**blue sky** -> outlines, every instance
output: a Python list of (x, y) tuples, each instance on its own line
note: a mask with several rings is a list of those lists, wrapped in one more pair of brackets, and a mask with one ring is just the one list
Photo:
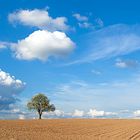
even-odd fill
[(67, 1), (63, 0), (45, 0), (41, 1), (37, 0), (12, 0), (1, 0), (0, 5), (0, 90), (0, 119), (33, 118), (37, 115), (29, 112), (26, 107), (27, 101), (34, 95), (39, 92), (45, 93), (56, 107), (56, 111), (53, 113), (45, 113), (43, 117), (112, 117), (125, 117), (132, 118), (140, 116), (140, 90), (139, 86), (140, 82), (140, 29), (139, 6), (140, 2), (137, 0), (130, 1), (126, 0), (123, 1), (119, 0), (115, 2), (110, 0), (106, 1), (100, 0), (88, 0), (84, 1), (76, 0)]

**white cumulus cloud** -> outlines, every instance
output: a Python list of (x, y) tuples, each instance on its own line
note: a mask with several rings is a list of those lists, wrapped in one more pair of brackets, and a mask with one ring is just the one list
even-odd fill
[(53, 117), (64, 117), (65, 113), (64, 111), (56, 109), (54, 112), (44, 112), (43, 115), (44, 118)]
[(134, 116), (136, 117), (140, 117), (140, 110), (137, 110), (133, 112)]
[(79, 21), (88, 21), (88, 17), (86, 16), (80, 15), (79, 13), (75, 13), (74, 15), (73, 13), (73, 17), (74, 17)]
[(104, 23), (102, 19), (101, 18), (97, 18), (93, 20), (90, 20), (90, 17), (88, 17), (92, 15), (90, 13), (89, 16), (84, 16), (78, 13), (74, 13), (73, 16), (78, 22), (78, 26), (81, 28), (90, 29), (95, 29), (93, 30), (98, 29), (99, 29), (103, 27), (104, 25)]
[(86, 114), (89, 115), (91, 117), (102, 117), (111, 116), (118, 115), (114, 112), (111, 112), (99, 111), (95, 109), (90, 109), (88, 113)]
[(52, 56), (56, 57), (60, 57), (64, 56), (68, 54), (73, 50), (75, 45), (73, 41), (68, 37), (67, 37), (65, 33), (57, 31), (53, 32), (50, 32), (46, 30), (39, 30), (34, 32), (24, 39), (20, 40), (16, 44), (12, 45), (12, 48), (15, 54), (16, 58), (21, 59), (27, 60), (31, 60), (36, 59), (43, 60), (43, 61), (48, 59), (48, 57)]
[(84, 22), (82, 23), (78, 23), (79, 27), (84, 28), (92, 28), (94, 26), (90, 23), (88, 22)]
[(67, 18), (65, 17), (60, 17), (52, 18), (49, 14), (47, 10), (35, 9), (33, 10), (21, 10), (14, 12), (10, 14), (9, 14), (8, 18), (11, 23), (16, 23), (18, 22), (24, 25), (28, 26), (32, 26), (37, 27), (41, 29), (46, 29), (52, 31), (59, 30), (63, 31), (68, 30), (69, 26), (67, 24), (66, 26)]
[(20, 113), (19, 118), (20, 120), (24, 120), (25, 119), (25, 115), (21, 114)]
[(26, 84), (20, 80), (19, 79), (15, 79), (15, 77), (10, 75), (10, 74), (5, 72), (1, 70), (0, 71), (0, 110), (5, 109), (9, 109), (11, 104), (17, 103), (16, 102), (18, 99), (15, 97), (18, 95), (24, 90)]
[(73, 112), (72, 116), (75, 117), (83, 117), (84, 115), (84, 111), (80, 110), (77, 110), (77, 109)]

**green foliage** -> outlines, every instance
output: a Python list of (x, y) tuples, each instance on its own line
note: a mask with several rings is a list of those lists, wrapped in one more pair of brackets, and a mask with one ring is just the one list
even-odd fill
[(55, 107), (52, 103), (51, 105), (50, 102), (48, 98), (43, 94), (40, 93), (36, 95), (30, 100), (32, 101), (28, 102), (27, 106), (29, 110), (36, 110), (37, 111), (39, 115), (39, 119), (41, 119), (42, 113), (46, 111), (48, 112), (51, 111), (55, 111)]

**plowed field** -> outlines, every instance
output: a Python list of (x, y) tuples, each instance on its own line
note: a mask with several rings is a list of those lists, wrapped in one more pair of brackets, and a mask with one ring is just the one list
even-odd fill
[(0, 123), (0, 140), (140, 140), (140, 120), (132, 120), (102, 119), (50, 119), (46, 120), (1, 120)]

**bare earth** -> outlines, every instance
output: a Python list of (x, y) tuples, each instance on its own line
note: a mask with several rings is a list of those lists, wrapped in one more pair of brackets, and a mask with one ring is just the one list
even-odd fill
[(49, 119), (47, 120), (7, 120), (1, 120), (0, 123), (0, 140), (140, 140), (140, 120), (123, 120), (103, 119)]

